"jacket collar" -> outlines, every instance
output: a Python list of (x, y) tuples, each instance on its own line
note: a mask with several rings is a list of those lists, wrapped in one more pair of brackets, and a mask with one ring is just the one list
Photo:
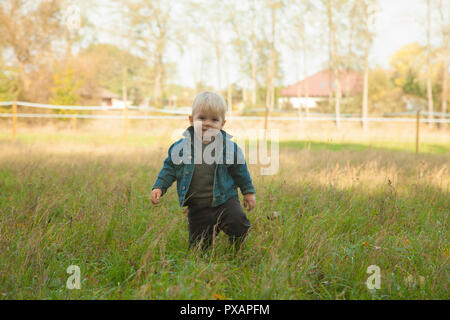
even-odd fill
[[(184, 131), (183, 136), (191, 135), (190, 136), (191, 140), (191, 144), (195, 143), (194, 142), (194, 138), (193, 140), (194, 134), (194, 127), (191, 125)], [(223, 141), (225, 144), (226, 140), (231, 140), (232, 137), (234, 137), (223, 130), (220, 130), (221, 133), (223, 137)]]

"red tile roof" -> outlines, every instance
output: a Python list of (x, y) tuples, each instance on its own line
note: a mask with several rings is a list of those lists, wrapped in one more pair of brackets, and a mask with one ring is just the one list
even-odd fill
[[(298, 89), (300, 89), (301, 96), (305, 96), (306, 84), (308, 89), (309, 97), (329, 97), (329, 70), (323, 70), (294, 84), (282, 89), (281, 95), (285, 97), (298, 97)], [(348, 87), (351, 95), (355, 95), (361, 93), (362, 89), (362, 77), (360, 73), (355, 71), (349, 70), (351, 71), (340, 70), (339, 74), (342, 96), (347, 95), (347, 75), (348, 77)], [(335, 91), (334, 80), (334, 74), (331, 70), (332, 76), (333, 91)]]

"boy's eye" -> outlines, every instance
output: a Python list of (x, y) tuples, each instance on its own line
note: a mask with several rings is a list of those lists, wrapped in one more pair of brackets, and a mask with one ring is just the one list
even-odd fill
[(213, 120), (214, 122), (218, 121), (218, 120), (214, 118)]

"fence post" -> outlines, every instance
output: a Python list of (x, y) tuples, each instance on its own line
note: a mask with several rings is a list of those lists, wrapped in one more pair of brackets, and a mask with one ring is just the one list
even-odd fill
[(17, 110), (17, 104), (15, 100), (13, 101), (12, 112), (13, 110), (12, 119), (12, 141), (14, 142), (16, 139), (16, 134)]
[(74, 115), (72, 118), (72, 130), (75, 131), (76, 131), (77, 127), (77, 119)]
[(420, 153), (419, 152), (419, 142), (420, 124), (420, 110), (421, 109), (417, 110), (416, 121), (416, 154)]
[(127, 135), (128, 119), (128, 106), (126, 102), (125, 101), (124, 114), (124, 140), (126, 144), (127, 142)]

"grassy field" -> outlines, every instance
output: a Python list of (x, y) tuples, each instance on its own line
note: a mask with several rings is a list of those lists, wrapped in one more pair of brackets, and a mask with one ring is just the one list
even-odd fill
[[(9, 142), (10, 131), (3, 128), (0, 136), (0, 299), (367, 299), (448, 299), (449, 263), (448, 217), (450, 210), (450, 146), (447, 133), (425, 132), (419, 156), (414, 154), (414, 141), (410, 139), (363, 138), (355, 135), (348, 139), (321, 136), (323, 131), (299, 140), (292, 136), (283, 136), (280, 145), (280, 172), (273, 176), (261, 176), (259, 165), (249, 166), (257, 193), (257, 208), (247, 214), (252, 224), (249, 236), (242, 250), (236, 255), (231, 251), (225, 236), (221, 234), (214, 248), (207, 253), (187, 252), (188, 235), (186, 215), (178, 205), (175, 187), (170, 188), (159, 206), (152, 206), (148, 196), (166, 153), (170, 138), (169, 129), (155, 134), (130, 132), (127, 144), (123, 143), (120, 130), (107, 133), (90, 131), (80, 132), (19, 129), (17, 142)], [(372, 291), (366, 287), (367, 267), (377, 264), (381, 271), (381, 289)], [(81, 290), (66, 289), (67, 268), (75, 264), (81, 269)], [(274, 219), (273, 212), (281, 214)]]

